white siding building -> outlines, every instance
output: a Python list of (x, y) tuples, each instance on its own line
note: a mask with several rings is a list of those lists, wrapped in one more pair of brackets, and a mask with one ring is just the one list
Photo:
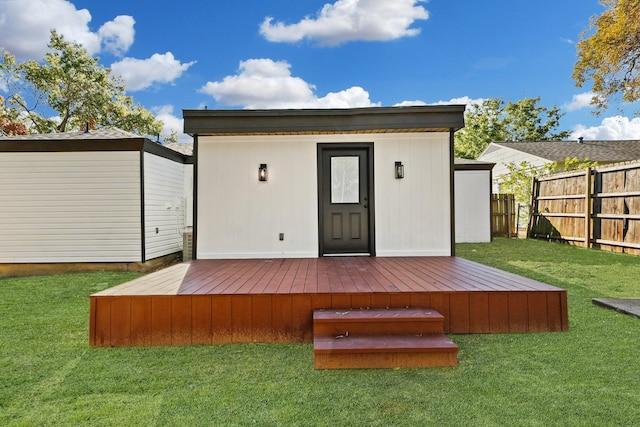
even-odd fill
[[(358, 254), (376, 256), (451, 256), (454, 251), (453, 218), (453, 132), (463, 126), (463, 106), (430, 106), (328, 110), (184, 110), (185, 131), (194, 136), (196, 164), (194, 176), (196, 201), (194, 228), (195, 257), (201, 259), (224, 258), (287, 258)], [(260, 180), (260, 166), (265, 169), (265, 180)]]
[(185, 168), (191, 157), (177, 153), (151, 141), (123, 131), (102, 129), (89, 132), (74, 132), (55, 134), (0, 137), (0, 264), (85, 263), (141, 263), (180, 252), (182, 248), (182, 235), (186, 220)]
[(492, 238), (491, 195), (492, 173), (493, 163), (462, 159), (455, 159), (455, 243), (469, 243), (490, 242)]

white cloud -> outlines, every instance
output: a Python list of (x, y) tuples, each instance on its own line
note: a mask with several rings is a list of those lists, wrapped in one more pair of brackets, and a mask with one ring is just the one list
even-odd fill
[(428, 12), (423, 7), (418, 5), (422, 0), (339, 0), (332, 4), (325, 4), (315, 17), (306, 17), (297, 23), (288, 25), (282, 22), (273, 22), (275, 18), (267, 17), (260, 26), (260, 33), (268, 40), (274, 42), (297, 42), (305, 39), (314, 40), (323, 45), (337, 45), (354, 40), (377, 41), (392, 40), (408, 36), (414, 36), (420, 33), (420, 29), (410, 28), (416, 20), (426, 20), (429, 16)]
[(412, 101), (406, 100), (399, 103), (393, 105), (399, 107), (412, 106), (422, 106), (429, 105), (425, 102), (420, 100), (414, 100)]
[(161, 120), (164, 124), (162, 134), (163, 138), (169, 136), (173, 132), (178, 133), (179, 143), (189, 143), (193, 142), (192, 137), (183, 133), (183, 119), (174, 115), (174, 105), (162, 105), (164, 106), (154, 107), (150, 110), (155, 114), (156, 119)]
[(92, 55), (98, 53), (103, 45), (109, 51), (115, 50), (120, 53), (127, 50), (133, 41), (133, 32), (134, 19), (128, 16), (118, 16), (112, 21), (105, 23), (97, 33), (90, 30), (89, 25), (92, 18), (90, 12), (86, 9), (76, 9), (74, 4), (66, 0), (20, 0), (18, 1), (0, 1), (0, 46), (21, 59), (41, 59), (46, 52), (51, 30), (54, 29), (69, 41), (81, 44)]
[(133, 44), (135, 32), (134, 28), (135, 20), (130, 16), (122, 15), (124, 16), (118, 16), (112, 21), (107, 22), (99, 29), (98, 33), (104, 50), (119, 56), (125, 53), (131, 46)]
[(305, 81), (301, 78), (292, 76), (290, 70), (291, 65), (285, 61), (275, 61), (271, 59), (250, 59), (245, 61), (241, 61), (238, 74), (225, 77), (222, 81), (214, 82), (208, 82), (199, 90), (214, 97), (218, 103), (230, 106), (242, 106), (249, 109), (292, 108), (335, 108), (366, 107), (379, 105), (371, 102), (368, 92), (360, 87), (356, 86), (337, 92), (330, 93), (323, 97), (318, 97), (314, 94), (315, 86)]
[(603, 119), (600, 125), (596, 126), (588, 127), (581, 125), (576, 126), (570, 136), (570, 139), (576, 139), (583, 136), (585, 140), (636, 140), (640, 139), (640, 116), (630, 120), (626, 117), (622, 116), (611, 116)]
[(481, 105), (485, 100), (484, 98), (478, 98), (474, 99), (467, 96), (462, 96), (464, 97), (453, 98), (447, 101), (438, 101), (429, 105), (465, 105), (468, 109), (473, 106)]
[(406, 100), (396, 104), (393, 106), (414, 106), (437, 105), (465, 105), (467, 110), (471, 107), (475, 105), (480, 105), (486, 99), (482, 98), (473, 99), (467, 96), (462, 96), (464, 97), (453, 98), (447, 101), (440, 100), (436, 102), (430, 103), (425, 102), (421, 100), (414, 100), (412, 101)]
[(592, 99), (594, 96), (594, 92), (587, 92), (579, 94), (572, 96), (572, 100), (568, 103), (566, 103), (563, 107), (567, 109), (567, 111), (573, 111), (578, 110), (584, 108), (590, 108), (591, 106), (590, 104)]
[(152, 86), (155, 82), (164, 83), (171, 83), (182, 75), (188, 68), (192, 66), (195, 62), (182, 63), (176, 59), (170, 51), (164, 54), (155, 54), (147, 59), (126, 58), (111, 65), (112, 72), (117, 75), (121, 76), (125, 82), (127, 90), (132, 91), (138, 91)]

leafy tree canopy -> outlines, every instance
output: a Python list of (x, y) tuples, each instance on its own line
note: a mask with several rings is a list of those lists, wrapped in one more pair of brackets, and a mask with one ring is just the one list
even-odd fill
[(80, 45), (68, 42), (60, 35), (52, 30), (49, 45), (50, 50), (46, 55), (43, 62), (33, 60), (18, 62), (12, 54), (2, 50), (2, 62), (0, 66), (0, 89), (7, 93), (0, 111), (0, 118), (13, 122), (21, 120), (31, 132), (38, 133), (62, 132), (83, 129), (88, 122), (91, 126), (115, 127), (143, 136), (161, 134), (162, 122), (156, 120), (153, 114), (134, 102), (132, 98), (126, 95), (124, 85), (120, 78), (112, 75), (110, 69), (105, 68)]
[(608, 8), (600, 17), (592, 17), (589, 27), (583, 33), (577, 45), (578, 60), (575, 64), (572, 76), (578, 87), (582, 87), (587, 81), (592, 80), (594, 96), (591, 103), (596, 107), (596, 115), (608, 107), (610, 101), (619, 95), (625, 102), (634, 102), (640, 100), (640, 0), (600, 0), (601, 4)]
[(541, 98), (528, 98), (515, 102), (505, 103), (504, 99), (494, 98), (485, 99), (481, 104), (475, 104), (465, 114), (465, 127), (455, 134), (454, 152), (456, 157), (471, 159), (476, 159), (486, 148), (491, 142), (510, 141), (533, 141), (560, 140), (569, 137), (569, 131), (558, 131), (559, 121), (563, 114), (557, 106), (550, 108), (539, 105)]
[(597, 166), (597, 162), (593, 162), (588, 159), (581, 160), (577, 158), (571, 158), (567, 157), (564, 163), (550, 162), (541, 167), (537, 167), (527, 161), (523, 161), (517, 164), (513, 162), (506, 164), (508, 169), (508, 173), (498, 176), (501, 182), (501, 191), (507, 193), (514, 194), (516, 202), (523, 204), (529, 204), (531, 199), (532, 179), (539, 176), (555, 173), (584, 169)]

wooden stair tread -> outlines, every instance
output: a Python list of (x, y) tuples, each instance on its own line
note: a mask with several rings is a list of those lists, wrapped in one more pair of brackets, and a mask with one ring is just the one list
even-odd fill
[(381, 309), (376, 308), (372, 309), (333, 309), (315, 310), (313, 316), (314, 323), (333, 322), (338, 321), (346, 323), (350, 322), (377, 321), (393, 320), (394, 322), (411, 321), (427, 321), (431, 320), (436, 321), (444, 321), (444, 316), (433, 309), (419, 308), (395, 308)]
[(322, 335), (314, 336), (314, 349), (315, 353), (354, 353), (365, 352), (369, 353), (388, 352), (392, 351), (397, 352), (457, 352), (459, 347), (443, 334), (427, 334), (423, 335), (405, 334), (395, 334), (393, 335), (360, 335), (340, 337)]

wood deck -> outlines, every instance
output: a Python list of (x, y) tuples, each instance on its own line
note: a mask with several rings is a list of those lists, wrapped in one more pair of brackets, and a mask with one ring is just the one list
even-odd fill
[(197, 260), (173, 266), (91, 296), (90, 345), (99, 346), (178, 345), (241, 342), (292, 342), (311, 341), (313, 309), (411, 307), (433, 308), (445, 316), (444, 328), (446, 333), (481, 333), (563, 331), (568, 329), (566, 291), (543, 283), (455, 257), (418, 257), (396, 258), (354, 257), (327, 257), (310, 259)]

